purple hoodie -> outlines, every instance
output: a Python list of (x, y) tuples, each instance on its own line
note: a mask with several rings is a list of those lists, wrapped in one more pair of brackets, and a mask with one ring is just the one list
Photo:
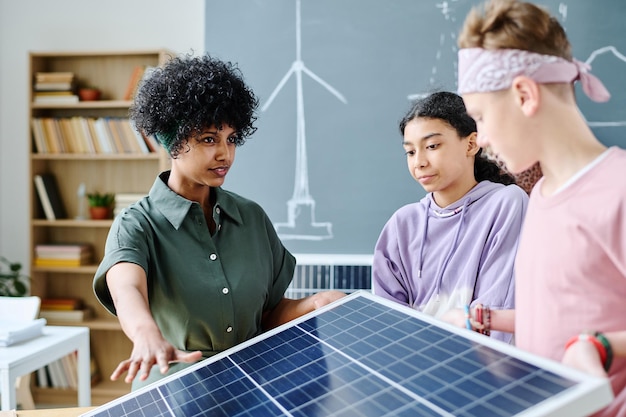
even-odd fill
[[(479, 302), (493, 309), (514, 309), (514, 262), (520, 233), (529, 197), (520, 187), (482, 181), (456, 202), (444, 208), (438, 207), (430, 193), (419, 202), (407, 205), (397, 210), (383, 228), (375, 248), (372, 272), (374, 293), (388, 299), (396, 301), (436, 317), (440, 317), (451, 309)], [(509, 342), (513, 335), (494, 331), (492, 337)]]

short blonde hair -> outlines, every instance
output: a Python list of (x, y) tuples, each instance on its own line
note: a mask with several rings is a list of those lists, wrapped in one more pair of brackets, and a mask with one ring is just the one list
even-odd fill
[(479, 47), (485, 49), (520, 49), (542, 54), (558, 56), (572, 61), (571, 47), (564, 30), (556, 18), (552, 17), (546, 9), (531, 3), (514, 0), (490, 0), (479, 6), (472, 8), (465, 21), (458, 39), (459, 48)]

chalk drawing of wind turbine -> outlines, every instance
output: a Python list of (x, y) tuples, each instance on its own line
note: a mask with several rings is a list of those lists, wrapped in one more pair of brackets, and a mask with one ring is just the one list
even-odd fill
[(307, 68), (301, 58), (301, 27), (300, 8), (301, 0), (296, 0), (296, 59), (287, 73), (283, 77), (261, 109), (263, 111), (267, 110), (277, 95), (292, 75), (295, 75), (297, 87), (297, 117), (295, 179), (293, 195), (287, 203), (288, 211), (288, 222), (273, 224), (281, 239), (319, 240), (332, 238), (332, 223), (326, 222), (315, 222), (315, 202), (309, 192), (308, 168), (306, 146), (304, 105), (302, 81), (302, 73), (306, 74), (325, 88), (346, 105), (347, 100), (335, 89)]

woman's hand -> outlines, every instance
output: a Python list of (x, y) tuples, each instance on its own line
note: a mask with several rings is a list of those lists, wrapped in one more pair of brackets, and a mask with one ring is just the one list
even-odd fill
[(125, 360), (120, 363), (111, 375), (111, 380), (117, 380), (126, 372), (125, 383), (131, 383), (138, 376), (141, 381), (146, 381), (154, 364), (158, 364), (161, 374), (166, 374), (169, 369), (169, 364), (173, 362), (183, 362), (192, 363), (201, 359), (203, 354), (199, 351), (191, 352), (187, 352), (176, 349), (160, 335), (160, 332), (150, 332), (153, 334), (138, 334), (132, 350), (130, 358)]
[(262, 325), (263, 329), (266, 330), (276, 327), (287, 322), (324, 306), (341, 298), (346, 296), (345, 293), (335, 290), (330, 290), (317, 293), (301, 299), (293, 299), (283, 298), (274, 309), (263, 312)]
[(117, 315), (124, 332), (133, 343), (133, 348), (130, 358), (121, 362), (110, 376), (111, 380), (117, 380), (127, 371), (125, 382), (129, 383), (133, 381), (138, 374), (141, 381), (147, 380), (153, 365), (158, 364), (162, 375), (169, 371), (169, 364), (173, 362), (194, 362), (202, 358), (202, 353), (198, 351), (190, 353), (176, 349), (163, 337), (150, 311), (148, 300), (147, 280), (144, 270), (138, 265), (131, 263), (117, 263), (107, 273), (106, 279), (116, 310)]
[(317, 293), (312, 296), (313, 301), (314, 309), (317, 309), (333, 302), (342, 298), (346, 296), (346, 294), (340, 291), (336, 290), (328, 290), (330, 291), (325, 291)]

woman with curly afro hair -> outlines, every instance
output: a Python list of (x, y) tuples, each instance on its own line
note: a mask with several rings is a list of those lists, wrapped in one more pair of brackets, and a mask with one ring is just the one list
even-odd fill
[(172, 59), (162, 67), (154, 69), (139, 86), (130, 115), (137, 129), (147, 135), (154, 135), (171, 156), (171, 169), (158, 175), (148, 195), (119, 214), (113, 223), (106, 242), (105, 255), (94, 277), (94, 290), (100, 302), (119, 319), (123, 330), (134, 344), (130, 357), (120, 363), (111, 376), (114, 381), (126, 373), (125, 382), (133, 382), (133, 390), (159, 379), (203, 358), (211, 356), (345, 295), (337, 291), (325, 291), (300, 300), (284, 299), (285, 290), (291, 282), (296, 262), (280, 241), (270, 220), (262, 208), (254, 202), (221, 188), (234, 161), (236, 150), (254, 132), (258, 100), (235, 65), (211, 57), (186, 55)]

